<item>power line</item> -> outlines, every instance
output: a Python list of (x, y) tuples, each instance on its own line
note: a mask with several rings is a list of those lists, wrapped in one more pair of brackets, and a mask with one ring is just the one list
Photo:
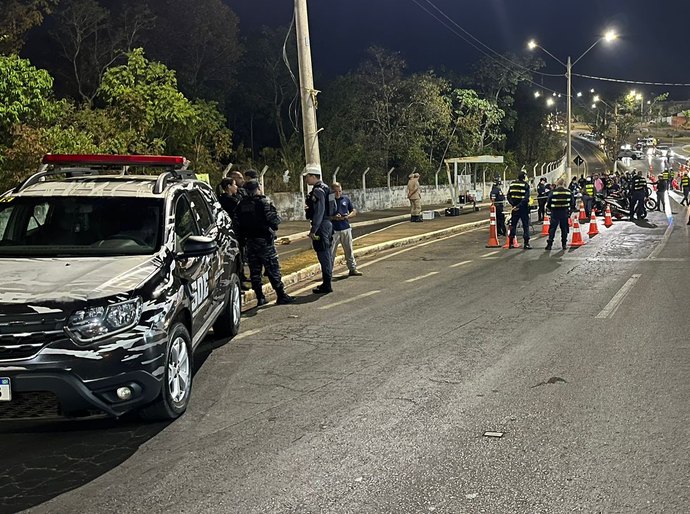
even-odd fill
[(690, 87), (690, 83), (669, 83), (657, 82), (637, 81), (604, 77), (602, 77), (573, 73), (573, 75), (583, 78), (594, 80), (637, 85), (665, 86), (672, 87)]

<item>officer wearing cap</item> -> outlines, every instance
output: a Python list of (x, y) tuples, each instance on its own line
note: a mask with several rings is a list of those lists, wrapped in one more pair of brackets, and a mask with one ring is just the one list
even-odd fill
[(584, 204), (585, 211), (587, 219), (590, 219), (592, 209), (595, 192), (595, 187), (591, 176), (587, 176), (584, 189), (582, 196), (582, 200)]
[(490, 199), (494, 205), (496, 214), (497, 235), (502, 236), (506, 236), (506, 221), (504, 211), (505, 196), (501, 189), (501, 180), (497, 177), (490, 192)]
[(659, 211), (665, 212), (665, 201), (666, 193), (669, 188), (669, 181), (665, 174), (663, 173), (658, 175), (656, 184), (657, 188), (657, 206), (656, 210)]
[(629, 183), (631, 200), (630, 203), (630, 220), (635, 220), (635, 214), (637, 214), (639, 218), (644, 212), (645, 209), (644, 202), (647, 195), (647, 188), (645, 179), (640, 175), (638, 175), (635, 169), (633, 169), (631, 179)]
[(257, 180), (249, 180), (244, 186), (246, 194), (239, 203), (236, 209), (237, 231), (245, 242), (246, 246), (246, 256), (249, 264), (251, 285), (257, 297), (257, 306), (265, 305), (267, 301), (262, 291), (262, 267), (266, 269), (266, 274), (277, 296), (277, 304), (286, 304), (293, 303), (294, 299), (285, 292), (275, 245), (275, 233), (281, 221), (280, 217), (275, 208), (261, 192)]
[(321, 179), (321, 171), (320, 166), (308, 165), (304, 174), (307, 184), (313, 187), (306, 200), (306, 217), (312, 222), (309, 236), (312, 240), (312, 244), (320, 264), (322, 273), (322, 284), (312, 290), (317, 294), (327, 294), (332, 292), (332, 269), (331, 250), (333, 229), (330, 218), (335, 215), (337, 210), (335, 196)]
[(507, 196), (508, 201), (512, 207), (511, 214), (509, 238), (509, 249), (514, 247), (513, 241), (516, 236), (517, 225), (520, 221), (523, 227), (524, 249), (532, 249), (529, 243), (530, 237), (529, 224), (530, 226), (529, 213), (530, 187), (526, 179), (526, 172), (520, 171), (517, 176), (517, 180), (510, 185)]

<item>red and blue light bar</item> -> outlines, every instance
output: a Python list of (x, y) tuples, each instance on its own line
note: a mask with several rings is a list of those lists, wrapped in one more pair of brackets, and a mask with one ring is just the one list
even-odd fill
[(136, 155), (89, 154), (48, 154), (43, 157), (42, 163), (47, 165), (68, 166), (90, 165), (95, 166), (139, 166), (162, 167), (182, 167), (186, 161), (184, 157), (180, 156)]

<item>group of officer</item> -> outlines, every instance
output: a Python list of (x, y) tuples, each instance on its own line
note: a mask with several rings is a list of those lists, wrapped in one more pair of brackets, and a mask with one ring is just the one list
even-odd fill
[(255, 293), (258, 306), (266, 305), (267, 301), (262, 289), (262, 270), (264, 270), (277, 296), (277, 304), (287, 304), (295, 302), (295, 298), (287, 294), (283, 284), (277, 252), (275, 246), (275, 235), (281, 220), (274, 205), (262, 194), (255, 170), (247, 170), (243, 176), (241, 172), (235, 171), (221, 181), (219, 200), (222, 206), (231, 217), (240, 248), (240, 281), (247, 282), (244, 273), (244, 262), (249, 265), (251, 286)]

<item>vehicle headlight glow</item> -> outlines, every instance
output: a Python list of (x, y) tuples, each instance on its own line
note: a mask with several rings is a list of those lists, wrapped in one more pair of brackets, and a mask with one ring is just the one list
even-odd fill
[(79, 343), (89, 343), (97, 340), (126, 330), (136, 325), (141, 317), (142, 307), (141, 298), (137, 298), (123, 302), (106, 306), (90, 307), (74, 312), (70, 317), (65, 328), (68, 335)]

